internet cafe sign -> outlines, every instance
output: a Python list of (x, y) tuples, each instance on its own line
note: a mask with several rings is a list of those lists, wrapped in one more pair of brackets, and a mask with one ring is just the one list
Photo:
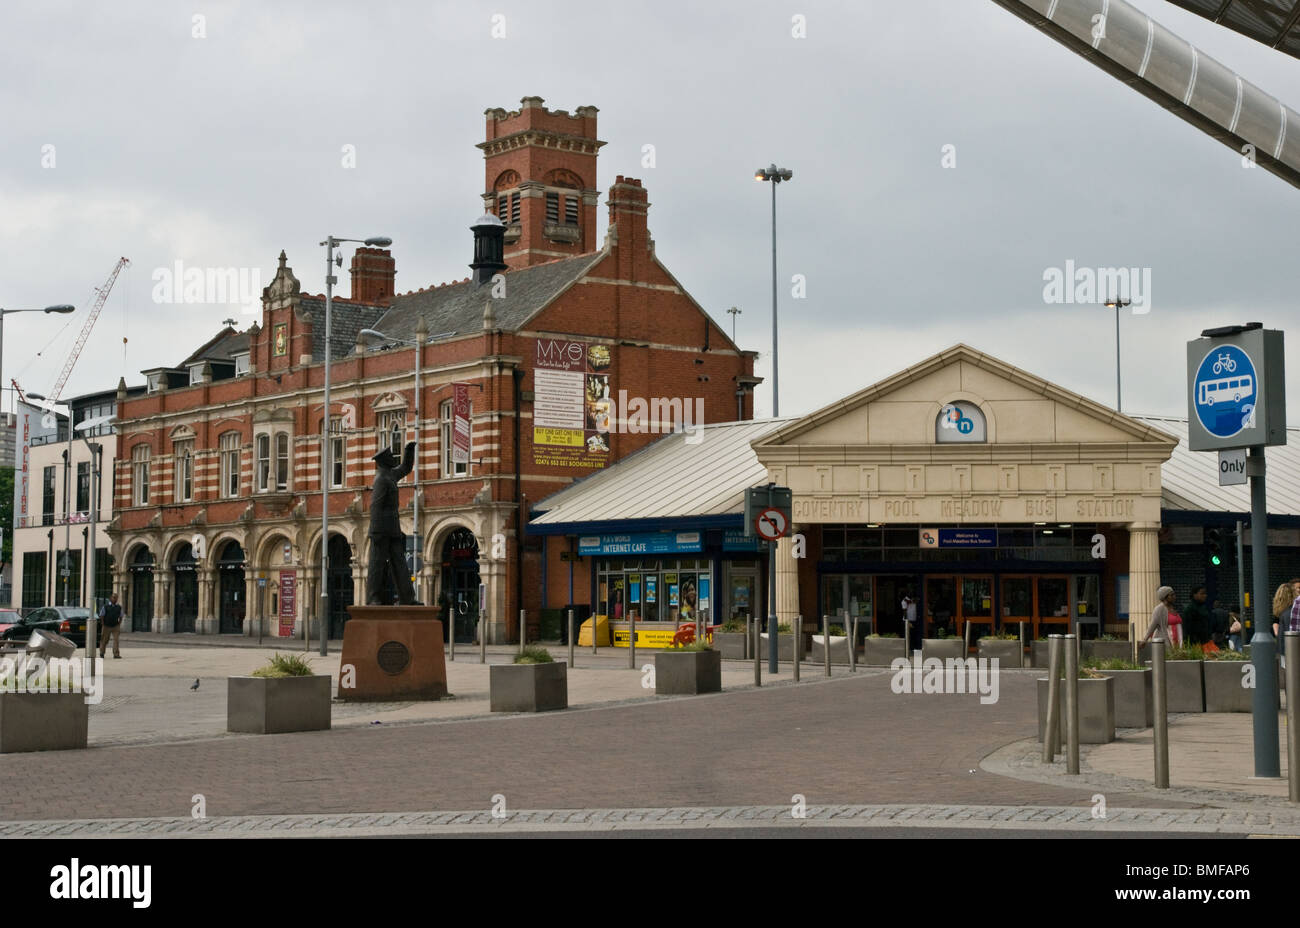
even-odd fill
[(1187, 342), (1187, 389), (1190, 451), (1209, 451), (1286, 444), (1285, 382), (1283, 358), (1283, 332), (1276, 330), (1264, 330), (1259, 322), (1207, 330), (1201, 338)]

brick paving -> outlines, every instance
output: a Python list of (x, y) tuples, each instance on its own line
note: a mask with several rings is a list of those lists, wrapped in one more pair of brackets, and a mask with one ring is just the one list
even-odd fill
[[(789, 808), (794, 794), (804, 795), (809, 807), (899, 805), (1090, 807), (1091, 789), (1011, 778), (982, 769), (981, 759), (1035, 733), (1035, 674), (1004, 672), (999, 703), (983, 706), (975, 695), (896, 695), (885, 673), (788, 685), (555, 713), (267, 736), (248, 736), (0, 757), (0, 773), (7, 783), (59, 783), (57, 791), (6, 790), (0, 798), (0, 821), (189, 817), (196, 794), (204, 798), (209, 819), (262, 815), (388, 814), (491, 809), (494, 795), (502, 794), (509, 809)], [(1187, 808), (1172, 795), (1128, 806)], [(1110, 808), (1126, 804), (1118, 795)]]

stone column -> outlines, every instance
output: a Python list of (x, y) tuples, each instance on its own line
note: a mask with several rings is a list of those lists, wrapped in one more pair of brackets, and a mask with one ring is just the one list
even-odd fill
[(241, 631), (243, 635), (250, 637), (257, 637), (257, 623), (261, 618), (261, 612), (264, 605), (261, 600), (257, 583), (256, 571), (250, 568), (245, 569), (245, 594), (244, 603), (245, 619)]
[[(802, 531), (802, 527), (792, 525), (790, 533), (778, 541), (776, 556), (776, 599), (778, 623), (787, 623), (793, 625), (794, 618), (799, 614), (799, 595), (798, 562), (793, 556), (794, 545), (792, 536)], [(805, 627), (807, 627), (809, 617), (805, 617)]]
[(198, 569), (197, 591), (198, 601), (195, 628), (197, 634), (214, 634), (216, 630), (216, 623), (215, 612), (212, 606), (215, 571), (207, 568)]
[(1129, 538), (1129, 606), (1130, 640), (1139, 639), (1145, 634), (1152, 612), (1156, 604), (1155, 593), (1160, 584), (1160, 570), (1158, 540), (1159, 522), (1135, 522), (1128, 524)]
[(174, 626), (168, 618), (171, 611), (168, 599), (169, 587), (165, 572), (156, 566), (152, 573), (154, 589), (153, 602), (152, 630), (156, 633), (169, 633), (174, 630)]

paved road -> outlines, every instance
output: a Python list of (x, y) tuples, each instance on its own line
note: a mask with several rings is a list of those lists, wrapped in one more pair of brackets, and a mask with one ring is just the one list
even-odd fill
[[(59, 782), (56, 795), (9, 789), (0, 798), (0, 821), (170, 816), (189, 817), (196, 802), (204, 802), (207, 816), (488, 809), (499, 793), (511, 809), (605, 809), (688, 806), (788, 806), (798, 793), (810, 804), (969, 804), (1088, 807), (1091, 791), (1011, 779), (980, 770), (980, 759), (1006, 743), (1033, 736), (1036, 729), (1034, 676), (1006, 672), (998, 704), (982, 705), (976, 695), (892, 694), (887, 674), (616, 707), (466, 721), (93, 749), (0, 757), (0, 775), (9, 783)], [(1180, 807), (1180, 802), (1142, 799), (1128, 805)], [(1112, 809), (1127, 801), (1116, 795)]]

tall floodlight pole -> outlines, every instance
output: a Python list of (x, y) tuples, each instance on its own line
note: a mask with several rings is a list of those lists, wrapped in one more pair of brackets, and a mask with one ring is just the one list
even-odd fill
[[(319, 244), (327, 248), (324, 360), (324, 384), (321, 465), (320, 473), (322, 506), (321, 523), (320, 613), (320, 656), (328, 656), (328, 629), (329, 607), (328, 569), (330, 446), (329, 424), (331, 399), (332, 289), (337, 280), (333, 273), (335, 262), (334, 249), (344, 242), (355, 242), (374, 247), (389, 247), (393, 241), (386, 237), (375, 237), (362, 240), (342, 238), (330, 236)], [(305, 639), (309, 642), (309, 619), (304, 617)], [(343, 256), (339, 255), (337, 264), (341, 266)]]
[(767, 168), (758, 168), (755, 173), (755, 181), (770, 181), (772, 185), (772, 325), (773, 329), (772, 346), (773, 418), (779, 415), (778, 356), (777, 291), (776, 206), (776, 185), (783, 181), (792, 180), (793, 173), (790, 169), (779, 168), (773, 163)]
[(41, 308), (0, 308), (0, 383), (3, 383), (2, 373), (3, 357), (3, 324), (5, 316), (16, 313), (25, 312), (36, 312), (66, 314), (74, 312), (75, 307), (68, 304), (59, 304)]
[(732, 340), (735, 341), (736, 335), (736, 328), (737, 316), (743, 311), (737, 307), (733, 306), (726, 311), (733, 316), (733, 329)]
[(1131, 305), (1131, 300), (1124, 300), (1116, 296), (1103, 304), (1106, 308), (1115, 308), (1116, 356), (1117, 411), (1122, 412), (1121, 373), (1120, 334), (1120, 309)]

